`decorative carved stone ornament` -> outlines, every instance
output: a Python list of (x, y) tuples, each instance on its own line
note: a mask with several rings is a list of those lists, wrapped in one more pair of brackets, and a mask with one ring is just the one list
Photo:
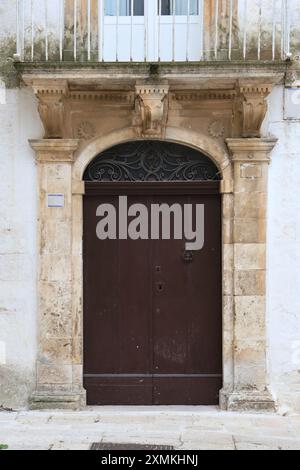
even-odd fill
[(219, 138), (223, 136), (225, 132), (225, 128), (222, 122), (223, 121), (217, 120), (212, 122), (211, 122), (208, 128), (208, 131), (210, 136), (215, 138)]
[(242, 136), (251, 138), (256, 137), (261, 137), (261, 127), (267, 112), (268, 107), (267, 104), (266, 99), (273, 87), (269, 85), (263, 85), (252, 83), (240, 83), (241, 105), (241, 110), (243, 119)]
[(136, 127), (140, 127), (142, 136), (162, 137), (167, 118), (168, 108), (168, 98), (169, 86), (165, 85), (160, 86), (158, 85), (136, 85), (136, 97), (134, 119), (133, 125)]
[(82, 121), (78, 127), (77, 132), (77, 136), (79, 139), (88, 140), (92, 139), (96, 134), (96, 130), (94, 124), (88, 121)]
[(45, 132), (44, 139), (60, 139), (64, 137), (63, 133), (64, 123), (64, 98), (68, 96), (68, 84), (66, 80), (56, 80), (38, 80), (33, 82), (33, 89), (39, 101), (39, 105), (38, 108), (40, 116), (44, 126)]

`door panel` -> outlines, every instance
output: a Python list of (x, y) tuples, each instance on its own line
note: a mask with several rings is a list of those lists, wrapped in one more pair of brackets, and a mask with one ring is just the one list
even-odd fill
[[(151, 293), (149, 289), (151, 272), (149, 268), (150, 256), (146, 241), (112, 240), (99, 241), (96, 235), (96, 227), (98, 220), (95, 213), (100, 203), (109, 203), (117, 207), (118, 197), (107, 197), (86, 197), (84, 204), (84, 307), (85, 311), (84, 324), (84, 352), (85, 376), (89, 402), (93, 403), (96, 396), (96, 403), (104, 403), (108, 401), (113, 404), (120, 399), (119, 393), (123, 390), (122, 403), (127, 404), (127, 396), (138, 404), (149, 404), (152, 399), (152, 389), (148, 390), (149, 386), (149, 380), (140, 379), (134, 375), (151, 374)], [(133, 196), (128, 199), (129, 205), (138, 201)]]
[(174, 376), (158, 377), (153, 377), (153, 405), (159, 406), (174, 405), (182, 405), (195, 406), (199, 405), (214, 406), (219, 404), (219, 392), (222, 387), (222, 380), (219, 375), (215, 377), (209, 377), (186, 376), (178, 377)]
[[(205, 204), (205, 249), (193, 253), (192, 260), (185, 256), (185, 242), (181, 240), (113, 240), (99, 241), (96, 235), (96, 225), (99, 220), (96, 216), (97, 207), (104, 202), (118, 206), (118, 191), (121, 196), (125, 192), (114, 183), (111, 195), (109, 190), (101, 191), (101, 183), (97, 192), (93, 183), (91, 193), (87, 182), (84, 203), (84, 380), (89, 405), (153, 405), (195, 405), (199, 404), (210, 405), (218, 403), (218, 393), (222, 386), (221, 261), (221, 216), (220, 197), (215, 190), (211, 195), (203, 183), (203, 194), (187, 194), (182, 197), (182, 186), (176, 191), (176, 184), (172, 184), (172, 195), (167, 195), (165, 186), (160, 196), (153, 195), (153, 191), (146, 192), (152, 186), (146, 184), (145, 190), (131, 188), (127, 204), (141, 203), (147, 206), (150, 214), (150, 204), (155, 203)], [(201, 182), (197, 191), (201, 193)], [(217, 187), (219, 183), (211, 183)]]
[[(179, 197), (175, 198), (182, 206), (189, 203), (205, 205), (205, 242), (204, 249), (190, 253), (191, 258), (185, 258), (185, 242), (180, 240), (160, 241), (153, 242), (153, 258), (155, 266), (155, 275), (153, 315), (154, 367), (155, 374), (161, 375), (154, 382), (154, 403), (159, 404), (173, 403), (200, 404), (202, 391), (204, 403), (210, 404), (218, 402), (218, 391), (221, 387), (222, 361), (221, 317), (221, 298), (219, 288), (221, 284), (220, 225), (220, 203), (216, 197), (207, 196)], [(216, 392), (208, 401), (205, 397), (217, 384)], [(170, 205), (174, 202), (174, 198), (165, 198), (164, 202)], [(164, 286), (162, 291), (157, 291), (156, 284)], [(156, 198), (156, 203), (162, 202), (161, 198)]]

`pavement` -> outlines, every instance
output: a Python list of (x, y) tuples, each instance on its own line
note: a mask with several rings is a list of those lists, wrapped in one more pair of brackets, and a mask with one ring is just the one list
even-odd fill
[(131, 444), (165, 446), (173, 446), (175, 450), (300, 450), (300, 416), (282, 416), (275, 414), (246, 414), (225, 412), (213, 407), (104, 407), (88, 408), (84, 411), (77, 412), (57, 411), (40, 411), (0, 412), (0, 445), (7, 445), (9, 450), (89, 450), (93, 443)]

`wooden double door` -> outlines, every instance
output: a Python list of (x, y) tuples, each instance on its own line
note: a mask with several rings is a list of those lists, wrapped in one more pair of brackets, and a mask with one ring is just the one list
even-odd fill
[[(214, 405), (219, 403), (219, 392), (222, 387), (221, 243), (221, 201), (219, 191), (219, 182), (142, 184), (86, 183), (86, 193), (84, 200), (84, 382), (89, 405)], [(202, 250), (187, 253), (185, 241), (172, 238), (168, 240), (119, 240), (100, 240), (95, 233), (98, 221), (97, 210), (100, 204), (112, 204), (118, 212), (119, 196), (127, 194), (128, 206), (138, 203), (150, 208), (152, 204), (203, 204), (205, 212), (204, 245)]]

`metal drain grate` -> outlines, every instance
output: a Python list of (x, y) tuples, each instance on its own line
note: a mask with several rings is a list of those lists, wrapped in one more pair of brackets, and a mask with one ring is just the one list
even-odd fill
[(93, 443), (90, 450), (103, 451), (171, 451), (175, 448), (171, 446), (155, 445), (130, 444), (123, 444), (103, 443)]

